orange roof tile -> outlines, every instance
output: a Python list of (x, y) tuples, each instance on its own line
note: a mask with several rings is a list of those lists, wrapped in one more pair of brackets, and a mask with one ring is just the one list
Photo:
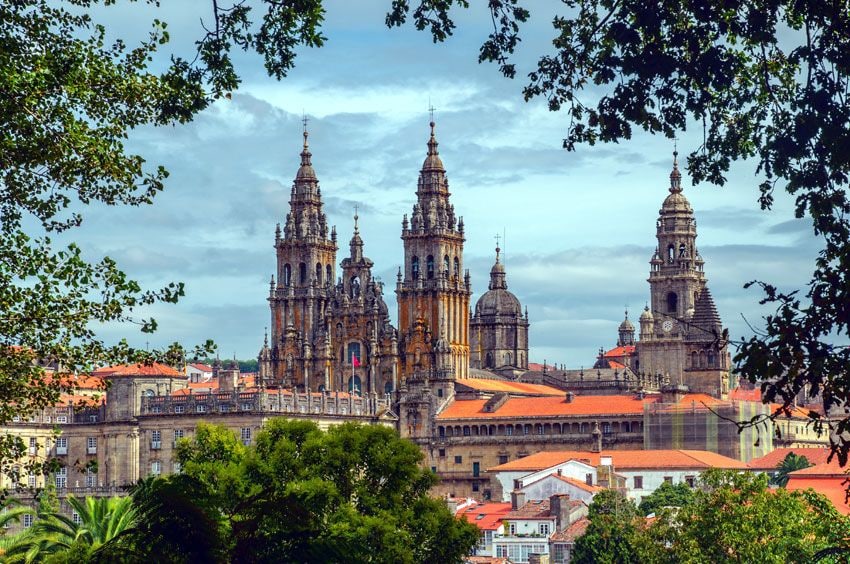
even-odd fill
[(199, 363), (192, 363), (189, 365), (203, 372), (213, 372), (213, 368), (212, 367), (205, 364)]
[(635, 352), (635, 345), (627, 345), (625, 346), (619, 346), (612, 349), (604, 353), (603, 357), (620, 357), (633, 355)]
[(752, 460), (747, 464), (751, 469), (766, 470), (774, 470), (778, 464), (782, 462), (790, 452), (800, 456), (805, 456), (811, 464), (818, 465), (826, 462), (830, 452), (829, 448), (778, 448), (764, 456)]
[(129, 365), (118, 365), (100, 368), (94, 371), (93, 375), (107, 378), (130, 376), (158, 376), (185, 377), (185, 375), (171, 367), (160, 363), (154, 363), (150, 365), (139, 364)]
[(586, 517), (581, 517), (563, 530), (558, 532), (553, 533), (550, 537), (550, 541), (561, 542), (575, 542), (579, 537), (583, 536), (590, 522), (590, 520)]
[(487, 472), (516, 471), (539, 471), (572, 460), (582, 461), (593, 466), (599, 466), (601, 456), (611, 457), (614, 468), (618, 470), (645, 469), (680, 469), (709, 468), (746, 469), (747, 465), (742, 462), (716, 453), (705, 451), (678, 449), (680, 450), (612, 450), (599, 453), (588, 451), (557, 451), (541, 452), (488, 469)]
[(644, 410), (644, 402), (654, 402), (655, 398), (640, 399), (633, 395), (591, 396), (574, 395), (572, 402), (567, 401), (562, 391), (557, 397), (511, 397), (494, 412), (484, 412), (483, 408), (487, 400), (482, 399), (470, 400), (456, 400), (437, 416), (437, 420), (464, 419), (489, 419), (581, 415), (632, 414), (642, 414)]
[(614, 369), (625, 369), (626, 367), (625, 365), (619, 362), (611, 360), (607, 360), (609, 368)]
[(533, 520), (554, 518), (550, 512), (550, 502), (548, 498), (541, 500), (533, 500), (529, 501), (519, 508), (511, 511), (503, 518), (506, 520)]
[(461, 508), (456, 514), (457, 517), (462, 517), (467, 521), (475, 525), (482, 530), (496, 530), (500, 525), (502, 520), (511, 510), (511, 503), (477, 503)]
[(761, 390), (757, 388), (751, 389), (745, 389), (740, 387), (736, 387), (729, 392), (729, 399), (741, 401), (748, 401), (761, 402), (762, 397), (761, 394)]
[(100, 390), (104, 389), (104, 382), (102, 378), (97, 376), (85, 374), (68, 374), (54, 375), (46, 374), (44, 377), (44, 383), (51, 383), (54, 378), (58, 378), (62, 386), (70, 386), (80, 390)]
[(788, 482), (786, 487), (789, 491), (804, 490), (811, 489), (826, 496), (833, 504), (839, 512), (846, 515), (850, 513), (850, 506), (847, 502), (847, 492), (846, 475), (834, 476), (811, 476), (803, 474), (812, 468), (790, 473)]
[(499, 380), (468, 378), (467, 379), (457, 380), (456, 385), (465, 386), (473, 390), (495, 392), (504, 392), (513, 394), (530, 395), (553, 396), (564, 397), (564, 391), (549, 386), (519, 382)]
[(569, 477), (554, 473), (550, 475), (564, 482), (572, 485), (580, 489), (589, 493), (596, 493), (604, 489), (598, 486), (589, 485), (585, 482)]
[(90, 395), (68, 394), (61, 394), (59, 401), (54, 405), (59, 406), (82, 407), (96, 407), (105, 403), (105, 395), (98, 395), (96, 398)]

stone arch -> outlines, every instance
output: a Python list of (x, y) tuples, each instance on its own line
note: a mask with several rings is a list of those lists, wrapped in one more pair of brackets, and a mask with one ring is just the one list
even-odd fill
[(454, 275), (459, 278), (460, 274), (460, 263), (459, 259), (456, 255), (454, 258)]
[(448, 278), (448, 277), (450, 273), (450, 258), (448, 254), (447, 253), (444, 257), (443, 264), (445, 277)]
[(426, 273), (428, 279), (434, 279), (435, 268), (434, 259), (433, 255), (428, 255), (426, 261)]
[(678, 310), (678, 295), (674, 292), (669, 292), (666, 297), (667, 311), (669, 313), (676, 313)]
[(323, 269), (322, 264), (317, 262), (315, 266), (315, 272), (317, 286), (322, 284), (322, 279)]
[(411, 276), (414, 280), (419, 277), (420, 269), (419, 260), (418, 256), (413, 256), (411, 260)]
[(291, 279), (292, 271), (290, 263), (285, 263), (283, 271), (283, 284), (288, 287), (291, 283)]
[(304, 284), (306, 284), (307, 278), (307, 269), (306, 264), (302, 262), (302, 263), (299, 264), (299, 283), (303, 285)]
[(332, 267), (329, 263), (327, 266), (326, 264), (326, 275), (325, 277), (326, 283), (332, 284), (333, 282), (333, 278)]

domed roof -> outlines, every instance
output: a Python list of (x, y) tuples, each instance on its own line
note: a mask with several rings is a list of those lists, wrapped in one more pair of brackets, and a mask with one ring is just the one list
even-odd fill
[(653, 316), (649, 309), (648, 305), (647, 305), (642, 313), (640, 317), (640, 321), (653, 321)]
[(428, 148), (428, 153), (422, 167), (422, 170), (432, 170), (445, 171), (444, 166), (439, 156), (437, 148), (438, 144), (436, 140), (434, 129), (436, 124), (432, 121), (430, 122), (431, 132), (430, 138), (427, 144)]
[(490, 276), (489, 290), (483, 294), (476, 304), (475, 314), (484, 315), (521, 315), (521, 306), (517, 297), (507, 289), (506, 277), (504, 265), (500, 261), (499, 254), (501, 249), (497, 246), (496, 249), (496, 261), (491, 269)]
[(305, 130), (303, 134), (304, 138), (304, 142), (302, 151), (300, 155), (301, 157), (301, 164), (296, 175), (296, 181), (316, 180), (316, 175), (311, 163), (311, 158), (312, 154), (309, 150), (308, 141), (308, 132)]
[(626, 311), (625, 317), (619, 326), (619, 331), (634, 331), (635, 329), (634, 325), (630, 321), (628, 318), (628, 311)]
[(661, 212), (674, 212), (679, 211), (692, 213), (692, 209), (687, 199), (682, 193), (681, 178), (681, 174), (678, 168), (678, 159), (677, 161), (678, 152), (674, 150), (674, 154), (673, 168), (670, 175), (670, 185), (669, 189), (670, 193), (666, 198), (663, 203)]

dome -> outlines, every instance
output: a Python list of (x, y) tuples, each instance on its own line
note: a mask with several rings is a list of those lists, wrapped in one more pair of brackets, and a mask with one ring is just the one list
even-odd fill
[(435, 123), (432, 121), (430, 122), (431, 132), (430, 138), (427, 144), (428, 148), (428, 152), (426, 158), (423, 163), (422, 170), (428, 170), (445, 171), (444, 166), (439, 156), (437, 148), (438, 144), (435, 137)]
[(477, 302), (475, 309), (476, 313), (484, 316), (493, 315), (506, 315), (515, 316), (521, 314), (521, 308), (519, 300), (514, 294), (507, 290), (502, 288), (496, 288), (488, 291), (482, 295)]
[(647, 321), (653, 321), (654, 319), (652, 314), (648, 306), (646, 306), (640, 317), (640, 321), (642, 322)]
[(634, 325), (632, 324), (628, 318), (625, 318), (621, 323), (619, 326), (619, 330), (622, 331), (634, 331), (635, 329)]
[(673, 192), (667, 196), (663, 202), (661, 212), (679, 211), (684, 212), (692, 213), (692, 209), (688, 200), (681, 192)]

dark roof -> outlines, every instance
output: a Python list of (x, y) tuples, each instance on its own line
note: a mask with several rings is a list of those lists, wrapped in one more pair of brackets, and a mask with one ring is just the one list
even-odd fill
[[(721, 320), (710, 292), (709, 288), (705, 287), (700, 293), (695, 303), (693, 316), (691, 320), (691, 325), (697, 328), (696, 336), (702, 336), (706, 338), (718, 338), (722, 327)], [(717, 335), (713, 334), (716, 330)]]

